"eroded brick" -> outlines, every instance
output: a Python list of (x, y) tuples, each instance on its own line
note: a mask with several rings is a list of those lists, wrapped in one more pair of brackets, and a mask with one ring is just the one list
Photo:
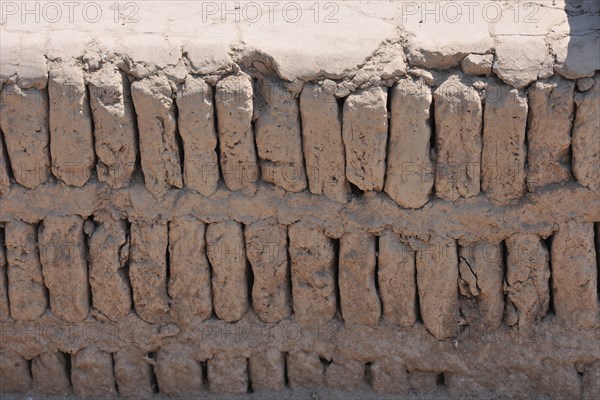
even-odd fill
[(133, 292), (133, 300), (136, 313), (144, 320), (151, 323), (157, 323), (161, 321), (169, 310), (166, 283), (166, 257), (168, 241), (168, 232), (167, 225), (156, 222), (152, 223), (141, 221), (133, 221), (130, 230), (131, 239), (129, 276)]
[(571, 157), (570, 152), (572, 120), (574, 109), (574, 82), (557, 76), (548, 80), (533, 83), (528, 92), (529, 108), (527, 137), (528, 147), (527, 160), (528, 166), (527, 187), (529, 191), (551, 184), (565, 181), (570, 178), (570, 167)]
[(303, 323), (320, 322), (326, 322), (332, 319), (336, 312), (336, 279), (334, 270), (335, 256), (333, 242), (320, 229), (301, 222), (291, 225), (288, 230), (291, 264), (292, 292), (294, 315), (296, 320)]
[(581, 185), (600, 193), (600, 134), (600, 108), (597, 106), (600, 101), (600, 76), (598, 73), (595, 78), (595, 83), (592, 89), (584, 93), (578, 93), (575, 100), (577, 104), (576, 115), (573, 128), (572, 146), (573, 164), (573, 173), (577, 180)]
[(343, 141), (345, 146), (346, 164), (346, 175), (348, 180), (363, 191), (381, 191), (384, 185), (386, 148), (388, 134), (387, 101), (387, 93), (382, 87), (374, 87), (369, 89), (359, 90), (349, 96), (344, 103), (343, 116)]
[(486, 91), (487, 95), (485, 104), (483, 138), (482, 163), (482, 190), (486, 192), (488, 197), (503, 203), (519, 198), (525, 193), (525, 162), (526, 156), (525, 135), (527, 119), (527, 100), (524, 94), (501, 83), (489, 84)]
[(255, 124), (256, 144), (260, 161), (261, 175), (263, 180), (281, 187), (290, 192), (299, 192), (306, 189), (307, 183), (302, 150), (302, 142), (298, 101), (292, 93), (288, 92), (284, 85), (275, 81), (266, 78), (258, 82), (258, 93), (260, 97)]
[(345, 157), (342, 136), (341, 113), (335, 96), (324, 91), (322, 86), (314, 83), (306, 83), (300, 97), (300, 109), (302, 121), (302, 143), (310, 193), (322, 194), (335, 201), (346, 203), (350, 188), (345, 175)]
[(512, 326), (518, 324), (519, 330), (526, 334), (532, 332), (536, 321), (542, 318), (547, 314), (550, 299), (549, 288), (549, 281), (550, 275), (548, 250), (538, 235), (532, 234), (516, 234), (506, 239), (507, 253), (507, 271), (505, 291), (508, 295), (507, 300), (508, 316), (507, 323)]
[(91, 288), (93, 307), (114, 321), (124, 318), (129, 312), (131, 308), (131, 291), (124, 268), (129, 258), (129, 242), (124, 221), (109, 221), (96, 227), (89, 240), (89, 280)]
[(193, 217), (182, 217), (169, 222), (169, 231), (170, 279), (168, 285), (168, 290), (171, 300), (170, 313), (174, 320), (182, 324), (209, 319), (212, 313), (211, 282), (210, 267), (206, 253), (205, 224)]
[(5, 235), (7, 254), (8, 297), (10, 306), (10, 314), (14, 320), (34, 320), (44, 313), (48, 304), (38, 249), (36, 226), (19, 221), (11, 221), (5, 225)]
[(420, 208), (428, 202), (434, 181), (434, 169), (430, 156), (430, 143), (432, 131), (430, 121), (430, 113), (432, 101), (431, 89), (421, 80), (416, 82), (409, 79), (403, 79), (391, 89), (391, 106), (390, 135), (388, 147), (385, 191), (396, 203), (405, 208)]
[(67, 185), (81, 187), (88, 181), (92, 174), (95, 164), (93, 127), (87, 92), (84, 80), (83, 71), (77, 67), (63, 67), (50, 70), (49, 81), (49, 105), (50, 149), (52, 161), (52, 174)]
[(161, 394), (172, 396), (190, 396), (197, 395), (203, 389), (202, 375), (202, 371), (200, 363), (194, 359), (192, 346), (180, 344), (175, 344), (161, 348), (157, 355), (156, 368), (156, 376)]
[(71, 377), (73, 388), (75, 395), (83, 397), (105, 398), (117, 396), (113, 366), (113, 360), (111, 354), (90, 346), (78, 351), (72, 358), (72, 366)]
[(453, 75), (435, 90), (434, 95), (437, 161), (435, 184), (436, 195), (444, 200), (455, 201), (461, 197), (467, 198), (477, 196), (480, 191), (480, 174), (481, 154), (482, 104), (478, 93), (471, 87), (462, 82), (458, 76)]
[(184, 155), (183, 177), (185, 186), (206, 196), (210, 196), (216, 191), (219, 178), (218, 160), (216, 151), (217, 143), (217, 135), (215, 127), (213, 103), (213, 89), (202, 79), (188, 76), (182, 89), (177, 95), (178, 119), (178, 129), (182, 139)]
[(376, 238), (370, 234), (362, 231), (344, 234), (340, 240), (339, 279), (340, 297), (342, 317), (347, 324), (377, 325), (381, 314), (381, 305), (377, 292), (375, 282), (376, 256)]
[(44, 282), (49, 291), (50, 307), (54, 315), (68, 322), (76, 322), (85, 319), (88, 315), (90, 301), (88, 283), (88, 273), (85, 249), (83, 226), (83, 220), (78, 216), (68, 216), (64, 217), (52, 216), (46, 216), (39, 230), (39, 236), (40, 256), (43, 267)]
[(593, 224), (570, 222), (561, 223), (558, 230), (553, 237), (551, 245), (552, 283), (553, 304), (556, 316), (562, 320), (567, 326), (577, 329), (590, 329), (598, 326), (600, 316), (599, 311), (597, 289), (598, 276)]
[(253, 276), (252, 303), (254, 309), (262, 320), (266, 322), (277, 322), (289, 316), (291, 312), (289, 276), (287, 248), (287, 226), (263, 220), (251, 224), (246, 227), (244, 232), (246, 243), (246, 253), (252, 267)]
[(126, 75), (113, 66), (106, 64), (103, 68), (91, 76), (89, 80), (90, 104), (93, 117), (94, 129), (95, 150), (98, 158), (96, 165), (97, 174), (99, 182), (106, 182), (111, 188), (120, 188), (125, 187), (129, 184), (136, 165), (137, 151), (137, 135), (135, 127), (136, 121), (131, 97), (129, 81)]
[(50, 174), (50, 150), (48, 102), (48, 90), (34, 88), (24, 89), (14, 84), (5, 84), (2, 91), (2, 100), (0, 104), (0, 113), (1, 129), (4, 135), (7, 153), (15, 180), (20, 185), (32, 189), (47, 181)]
[(137, 116), (141, 162), (146, 188), (155, 196), (159, 197), (163, 195), (172, 187), (182, 188), (182, 181), (179, 151), (176, 138), (177, 132), (175, 106), (172, 97), (172, 89), (165, 77), (154, 77), (131, 83), (131, 93)]
[(457, 284), (458, 276), (458, 255), (455, 241), (450, 239), (438, 237), (433, 237), (427, 242), (423, 243), (417, 252), (416, 260), (417, 284), (420, 308), (420, 312), (426, 329), (438, 340), (448, 339), (456, 335), (458, 329), (459, 313), (458, 290)]
[(410, 327), (416, 322), (417, 313), (415, 252), (407, 245), (402, 242), (397, 234), (386, 230), (379, 238), (378, 269), (377, 274), (382, 305), (383, 317), (387, 321), (401, 326)]
[(248, 362), (246, 358), (241, 357), (219, 356), (216, 355), (207, 361), (208, 367), (208, 375), (209, 389), (212, 393), (245, 394), (248, 390), (248, 370), (247, 366)]
[(246, 256), (242, 226), (235, 222), (229, 221), (219, 223), (209, 224), (206, 231), (207, 251), (212, 268), (212, 286), (214, 311), (219, 318), (229, 322), (237, 321), (245, 314), (249, 307)]
[(253, 92), (251, 79), (247, 74), (241, 74), (227, 77), (219, 81), (216, 86), (216, 97), (215, 95), (218, 126), (221, 171), (227, 188), (233, 191), (242, 190), (253, 194), (256, 190), (256, 181), (260, 173), (257, 158), (252, 124), (253, 112)]

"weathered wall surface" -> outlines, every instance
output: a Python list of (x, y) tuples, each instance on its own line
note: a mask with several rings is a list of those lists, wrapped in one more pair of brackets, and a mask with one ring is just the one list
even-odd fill
[[(421, 31), (409, 19), (361, 60), (342, 59), (350, 70), (297, 55), (293, 64), (254, 31), (245, 32), (248, 43), (221, 47), (188, 41), (182, 47), (140, 34), (114, 44), (91, 42), (68, 53), (60, 46), (69, 40), (53, 31), (44, 45), (9, 27), (4, 28), (0, 117), (0, 392), (102, 397), (195, 396), (208, 392), (222, 394), (328, 389), (383, 395), (573, 398), (600, 398), (600, 318), (598, 265), (600, 258), (600, 107), (600, 63), (577, 54), (600, 30), (593, 25), (599, 11), (581, 1), (575, 9), (542, 9), (543, 29), (511, 38), (506, 22), (470, 26), (468, 38)], [(569, 54), (567, 38), (579, 46)], [(547, 40), (540, 55), (538, 39)]]

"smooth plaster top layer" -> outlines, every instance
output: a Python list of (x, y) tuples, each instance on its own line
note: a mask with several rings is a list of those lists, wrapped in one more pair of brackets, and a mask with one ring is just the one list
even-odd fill
[(141, 1), (124, 3), (101, 2), (55, 3), (33, 3), (3, 2), (0, 28), (1, 66), (0, 80), (2, 84), (16, 74), (24, 86), (43, 86), (47, 61), (79, 62), (93, 69), (101, 60), (124, 61), (129, 73), (137, 77), (144, 77), (165, 69), (183, 65), (186, 72), (204, 75), (230, 73), (237, 64), (249, 63), (260, 70), (261, 63), (287, 81), (351, 78), (373, 58), (377, 51), (387, 44), (400, 43), (409, 67), (439, 70), (457, 67), (468, 54), (496, 54), (493, 70), (506, 83), (519, 88), (555, 72), (572, 79), (592, 76), (600, 67), (598, 43), (600, 36), (600, 4), (593, 0), (543, 0), (532, 2), (407, 1), (263, 2), (187, 2)]

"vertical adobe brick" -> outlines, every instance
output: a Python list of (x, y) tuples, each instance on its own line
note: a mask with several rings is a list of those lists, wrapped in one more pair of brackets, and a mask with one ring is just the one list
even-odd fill
[(482, 190), (486, 192), (488, 197), (503, 203), (521, 197), (525, 192), (525, 162), (526, 156), (525, 135), (527, 119), (527, 100), (525, 95), (516, 89), (512, 89), (503, 83), (496, 82), (488, 85), (485, 105), (484, 118), (482, 160)]
[(89, 82), (90, 103), (94, 124), (95, 151), (98, 158), (96, 168), (99, 182), (105, 182), (112, 188), (120, 188), (125, 187), (130, 183), (132, 174), (135, 168), (137, 155), (137, 143), (135, 125), (135, 114), (131, 97), (129, 81), (126, 75), (110, 64), (106, 64), (100, 70), (92, 75)]
[(192, 323), (198, 320), (204, 320), (210, 318), (212, 311), (211, 279), (209, 262), (206, 253), (205, 224), (193, 217), (181, 217), (169, 222), (170, 279), (168, 285), (168, 291), (171, 298), (170, 312), (173, 319), (179, 323)]
[(435, 184), (436, 195), (444, 200), (455, 201), (460, 197), (468, 198), (479, 195), (480, 189), (480, 175), (481, 153), (482, 105), (479, 95), (476, 90), (462, 82), (458, 76), (452, 75), (440, 86), (434, 91), (434, 108), (436, 131), (437, 162)]
[(38, 248), (36, 226), (19, 221), (10, 221), (5, 226), (5, 235), (7, 254), (7, 262), (8, 294), (11, 317), (16, 320), (34, 320), (43, 314), (48, 306)]
[(70, 392), (70, 377), (67, 373), (67, 363), (65, 354), (59, 352), (47, 351), (32, 359), (31, 368), (34, 386), (38, 393), (49, 395), (53, 395), (66, 394)]
[(576, 95), (577, 110), (573, 130), (572, 146), (573, 162), (573, 173), (580, 184), (597, 192), (600, 191), (600, 134), (600, 108), (597, 106), (600, 101), (600, 74), (596, 74), (594, 86), (587, 92)]
[(343, 141), (345, 146), (346, 166), (346, 173), (347, 179), (361, 190), (366, 191), (381, 191), (384, 185), (386, 150), (388, 131), (387, 104), (387, 93), (382, 87), (373, 87), (368, 89), (361, 89), (350, 95), (345, 101), (343, 111)]
[(7, 159), (4, 143), (4, 134), (0, 129), (0, 197), (7, 195), (10, 191), (10, 186), (11, 184), (8, 172), (10, 167), (8, 157)]
[(290, 192), (299, 192), (305, 190), (307, 186), (306, 174), (304, 167), (298, 100), (289, 92), (283, 84), (265, 78), (259, 82), (260, 101), (258, 105), (258, 117), (255, 123), (257, 148), (263, 180), (281, 187)]
[[(459, 252), (459, 288), (461, 295), (476, 300), (478, 314), (477, 321), (469, 321), (470, 325), (481, 324), (483, 328), (492, 330), (497, 328), (501, 325), (505, 306), (503, 289), (504, 273), (502, 247), (500, 243), (491, 243), (482, 241), (468, 246), (460, 247)], [(463, 311), (463, 315), (468, 314)]]
[(333, 242), (319, 229), (304, 223), (299, 222), (290, 226), (288, 231), (291, 263), (292, 292), (294, 315), (295, 319), (302, 323), (327, 322), (332, 319), (336, 312), (337, 303), (336, 298), (335, 253)]
[(92, 174), (95, 164), (94, 139), (92, 128), (92, 121), (87, 92), (82, 69), (78, 67), (63, 67), (50, 70), (49, 81), (50, 109), (49, 116), (50, 138), (50, 145), (52, 164), (52, 172), (56, 177), (67, 185), (81, 187), (88, 181)]
[(318, 355), (312, 353), (308, 353), (302, 350), (297, 350), (289, 353), (287, 361), (287, 367), (290, 389), (295, 390), (318, 387), (323, 385), (325, 381), (325, 368)]
[(124, 269), (129, 258), (128, 247), (128, 239), (126, 235), (126, 226), (124, 221), (106, 221), (95, 228), (89, 239), (89, 255), (90, 259), (89, 280), (91, 288), (93, 307), (113, 321), (122, 319), (131, 311), (131, 291)]
[(341, 310), (344, 321), (349, 324), (377, 325), (381, 314), (381, 305), (377, 292), (375, 282), (376, 256), (376, 238), (371, 234), (361, 231), (344, 234), (340, 240), (339, 275), (339, 281)]
[(409, 373), (407, 372), (407, 368), (404, 362), (401, 358), (394, 356), (385, 356), (371, 364), (370, 369), (372, 387), (375, 392), (381, 393), (408, 394), (409, 388)]
[(152, 384), (152, 367), (145, 358), (145, 353), (135, 346), (127, 345), (114, 354), (114, 371), (116, 382), (118, 386), (119, 395), (126, 398), (147, 398), (151, 397), (153, 393)]
[(249, 385), (248, 376), (247, 359), (242, 357), (215, 356), (208, 360), (208, 374), (209, 390), (213, 393), (242, 394), (247, 393)]
[(538, 235), (532, 234), (516, 234), (506, 239), (507, 253), (507, 271), (505, 292), (508, 292), (508, 307), (509, 317), (507, 321), (510, 325), (518, 324), (519, 330), (527, 334), (533, 330), (534, 323), (546, 315), (549, 308), (550, 295), (549, 290), (549, 281), (550, 275), (548, 251)]
[(91, 346), (80, 350), (72, 357), (72, 365), (71, 378), (74, 392), (76, 396), (83, 397), (105, 398), (117, 396), (113, 366), (112, 354), (108, 353)]
[(288, 317), (291, 313), (289, 277), (287, 246), (287, 226), (264, 220), (250, 224), (246, 227), (244, 232), (246, 243), (246, 253), (251, 264), (254, 278), (252, 292), (252, 306), (262, 320), (269, 323), (276, 322)]
[(218, 160), (216, 151), (217, 143), (217, 135), (215, 127), (213, 103), (213, 89), (202, 79), (188, 76), (181, 91), (177, 94), (178, 120), (178, 129), (182, 139), (184, 155), (184, 173), (183, 177), (185, 186), (206, 196), (210, 196), (216, 191), (219, 178)]
[(209, 224), (206, 231), (207, 251), (212, 268), (212, 284), (214, 308), (216, 315), (227, 322), (233, 322), (242, 318), (249, 306), (247, 265), (242, 226), (235, 222), (229, 221), (219, 223)]
[(135, 310), (142, 319), (150, 323), (159, 323), (169, 311), (166, 283), (166, 257), (168, 241), (168, 230), (167, 225), (156, 222), (135, 221), (131, 223), (130, 233), (131, 237), (129, 277), (133, 291), (133, 299)]
[(391, 109), (390, 132), (386, 174), (385, 191), (396, 203), (405, 208), (420, 208), (428, 202), (434, 181), (434, 170), (430, 155), (430, 143), (432, 131), (430, 121), (430, 113), (432, 102), (431, 89), (421, 80), (415, 82), (410, 79), (402, 79), (391, 90)]
[(529, 191), (551, 184), (565, 181), (570, 178), (570, 153), (572, 118), (574, 110), (574, 88), (575, 82), (557, 76), (548, 80), (534, 82), (528, 91), (529, 107), (527, 139), (528, 145), (528, 152), (527, 156), (528, 166), (527, 186)]
[(163, 196), (170, 187), (182, 188), (182, 181), (179, 150), (176, 137), (177, 133), (175, 107), (172, 97), (172, 89), (167, 79), (163, 77), (154, 77), (131, 83), (131, 93), (137, 117), (141, 163), (146, 187), (150, 193), (158, 197)]
[(252, 125), (253, 111), (253, 91), (251, 79), (248, 75), (242, 73), (237, 75), (227, 77), (219, 81), (216, 86), (216, 108), (217, 114), (221, 169), (225, 183), (228, 189), (233, 191), (242, 190), (253, 194), (256, 190), (256, 181), (259, 175), (259, 170)]
[(365, 389), (365, 384), (366, 368), (365, 364), (359, 361), (346, 359), (341, 359), (335, 360), (327, 367), (325, 374), (325, 380), (328, 387), (342, 390), (361, 389)]
[(5, 250), (5, 237), (2, 230), (0, 230), (0, 321), (6, 321), (10, 314), (8, 292), (8, 265)]
[(249, 374), (252, 385), (252, 390), (258, 392), (277, 391), (285, 389), (285, 357), (283, 353), (273, 347), (265, 351), (260, 351), (251, 356), (249, 360)]
[(379, 238), (378, 271), (378, 277), (383, 313), (383, 318), (389, 322), (406, 327), (412, 327), (416, 321), (417, 316), (415, 252), (407, 245), (403, 243), (398, 235), (390, 231), (385, 231)]
[(159, 389), (162, 394), (169, 396), (192, 396), (197, 395), (203, 389), (202, 374), (202, 369), (200, 363), (193, 358), (193, 350), (190, 346), (181, 344), (174, 344), (161, 348), (157, 355), (156, 367), (155, 371)]
[(553, 237), (551, 247), (552, 282), (553, 304), (556, 316), (570, 327), (577, 329), (591, 329), (599, 325), (599, 313), (597, 289), (597, 276), (596, 253), (594, 239), (594, 227), (592, 223), (563, 222), (559, 225), (559, 229)]
[(49, 291), (50, 307), (52, 312), (55, 316), (68, 322), (76, 322), (81, 321), (87, 317), (89, 310), (88, 272), (86, 259), (83, 226), (83, 220), (78, 216), (47, 216), (40, 227), (39, 232), (40, 259), (43, 266), (44, 282)]
[(0, 352), (0, 377), (1, 389), (3, 393), (21, 393), (26, 391), (32, 387), (32, 379), (30, 373), (28, 362), (22, 357), (9, 349), (2, 349)]
[(455, 240), (438, 237), (432, 237), (428, 242), (423, 243), (416, 256), (417, 284), (420, 306), (420, 312), (426, 329), (438, 340), (448, 339), (456, 335), (458, 329), (459, 309), (457, 279), (458, 281), (458, 258)]
[(34, 189), (47, 180), (50, 174), (49, 121), (48, 91), (44, 89), (31, 88), (27, 89), (21, 88), (15, 84), (6, 84), (3, 89), (0, 105), (0, 113), (1, 129), (4, 135), (7, 153), (16, 182), (27, 188)]
[(322, 87), (315, 83), (306, 83), (300, 95), (300, 108), (302, 128), (302, 143), (308, 181), (310, 192), (316, 194), (322, 194), (335, 201), (346, 203), (350, 188), (345, 175), (345, 157), (342, 136), (342, 130), (340, 110), (335, 96), (324, 91)]

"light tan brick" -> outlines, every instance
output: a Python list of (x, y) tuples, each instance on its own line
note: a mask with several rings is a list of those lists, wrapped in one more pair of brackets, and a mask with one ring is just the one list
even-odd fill
[(343, 139), (345, 147), (346, 163), (346, 175), (348, 180), (363, 191), (381, 191), (384, 185), (386, 148), (388, 134), (387, 101), (387, 92), (378, 86), (363, 90), (359, 90), (352, 94), (345, 100), (343, 112)]
[(25, 187), (32, 189), (47, 181), (50, 175), (50, 148), (48, 102), (48, 90), (33, 88), (23, 89), (15, 84), (5, 84), (2, 91), (2, 100), (0, 104), (0, 122), (6, 145), (7, 153), (16, 182)]
[(551, 184), (565, 181), (570, 178), (570, 154), (572, 119), (574, 108), (574, 83), (557, 76), (548, 80), (533, 83), (528, 92), (529, 109), (527, 137), (528, 147), (527, 160), (528, 166), (527, 187), (529, 191)]
[(89, 281), (91, 288), (93, 307), (110, 319), (116, 321), (122, 319), (131, 311), (131, 291), (124, 267), (125, 267), (129, 258), (129, 241), (126, 230), (126, 225), (124, 221), (108, 221), (97, 226), (91, 235), (88, 243), (89, 253)]
[(166, 78), (162, 77), (154, 77), (131, 83), (131, 93), (136, 113), (139, 133), (139, 144), (142, 168), (146, 187), (150, 193), (158, 197), (163, 196), (171, 187), (182, 188), (182, 180), (179, 149), (177, 143), (177, 132), (175, 106), (172, 97), (172, 90)]
[(77, 67), (63, 67), (50, 70), (49, 81), (49, 105), (50, 149), (52, 161), (52, 173), (61, 181), (70, 186), (83, 186), (91, 177), (95, 164), (93, 126), (87, 91), (84, 80), (83, 71)]
[(137, 137), (135, 115), (131, 97), (129, 81), (126, 75), (110, 64), (105, 64), (105, 66), (91, 76), (89, 80), (90, 104), (93, 117), (95, 150), (97, 156), (96, 169), (99, 182), (105, 182), (112, 188), (126, 187), (131, 181), (132, 174), (136, 166), (137, 150)]
[(252, 267), (253, 274), (252, 303), (254, 309), (262, 320), (266, 322), (277, 322), (291, 315), (290, 292), (287, 247), (287, 226), (263, 220), (251, 224), (246, 227), (244, 232), (246, 243), (246, 253)]
[(525, 193), (525, 164), (526, 156), (525, 135), (527, 119), (527, 100), (524, 94), (516, 89), (512, 89), (506, 85), (500, 83), (488, 84), (484, 116), (482, 160), (482, 190), (486, 192), (488, 197), (503, 203), (519, 198)]
[(303, 323), (326, 322), (332, 319), (336, 312), (336, 279), (334, 271), (335, 258), (333, 242), (320, 229), (301, 222), (290, 226), (288, 230), (290, 249), (293, 306), (295, 319)]
[(441, 340), (455, 336), (458, 330), (459, 314), (458, 289), (458, 258), (456, 244), (454, 240), (438, 237), (433, 237), (427, 242), (423, 243), (417, 252), (416, 260), (417, 284), (421, 316), (425, 327), (436, 339)]
[(298, 100), (288, 91), (284, 85), (275, 81), (266, 78), (258, 82), (260, 100), (258, 104), (258, 110), (255, 126), (256, 142), (260, 164), (262, 180), (277, 185), (290, 192), (299, 192), (305, 190), (307, 186), (307, 181), (302, 151), (302, 142)]
[(229, 221), (219, 223), (209, 224), (206, 231), (207, 251), (208, 257), (212, 267), (212, 286), (214, 311), (219, 318), (229, 322), (240, 320), (249, 308), (248, 289), (248, 275), (242, 226), (235, 222)]
[(430, 143), (432, 131), (430, 121), (430, 113), (432, 101), (431, 89), (420, 80), (416, 82), (409, 79), (402, 79), (391, 90), (391, 107), (390, 134), (388, 147), (385, 191), (396, 203), (405, 208), (420, 208), (428, 202), (434, 181), (434, 169), (430, 156), (431, 147)]
[(211, 278), (210, 267), (206, 253), (205, 224), (193, 217), (181, 217), (169, 222), (170, 279), (168, 285), (168, 290), (171, 301), (170, 313), (173, 319), (181, 324), (192, 323), (208, 319), (212, 313)]
[(340, 240), (339, 277), (340, 298), (342, 317), (347, 324), (377, 325), (381, 314), (381, 305), (375, 285), (376, 253), (376, 238), (370, 234), (362, 231), (344, 234)]
[(11, 221), (5, 225), (5, 232), (7, 255), (8, 296), (11, 316), (16, 320), (34, 320), (43, 314), (48, 306), (46, 292), (38, 248), (36, 226), (19, 221)]
[(253, 194), (256, 190), (256, 181), (260, 173), (257, 158), (252, 124), (253, 112), (253, 95), (252, 82), (249, 76), (243, 73), (238, 75), (230, 76), (219, 81), (216, 86), (216, 97), (215, 95), (218, 126), (221, 171), (227, 188), (232, 191), (243, 190)]
[(322, 86), (312, 83), (306, 83), (300, 97), (300, 109), (302, 121), (302, 143), (310, 193), (322, 194), (335, 201), (346, 203), (350, 188), (345, 175), (345, 155), (342, 137), (341, 113), (335, 96), (324, 91)]
[(436, 195), (444, 200), (455, 201), (461, 197), (467, 198), (477, 196), (480, 191), (480, 185), (482, 110), (481, 100), (477, 92), (471, 87), (462, 82), (458, 76), (453, 75), (435, 90), (434, 97), (437, 160), (435, 184)]
[(166, 259), (168, 240), (168, 232), (167, 225), (156, 222), (152, 223), (141, 221), (134, 221), (131, 225), (131, 248), (129, 275), (133, 293), (133, 299), (135, 310), (142, 319), (150, 323), (158, 323), (163, 319), (169, 310), (166, 283)]
[(69, 216), (65, 217), (47, 216), (39, 229), (40, 256), (43, 267), (44, 282), (49, 291), (50, 307), (55, 316), (68, 322), (75, 322), (84, 320), (88, 316), (90, 302), (88, 280), (88, 273), (85, 249), (83, 226), (83, 222), (80, 216)]
[(187, 77), (182, 89), (177, 96), (178, 118), (178, 129), (182, 139), (184, 155), (183, 176), (185, 186), (206, 196), (210, 196), (216, 191), (219, 178), (218, 160), (216, 151), (217, 143), (217, 135), (215, 127), (213, 103), (213, 89), (203, 79)]
[(402, 326), (411, 327), (416, 321), (418, 309), (416, 296), (417, 292), (416, 281), (415, 252), (407, 245), (402, 242), (399, 236), (392, 232), (386, 230), (379, 238), (378, 269), (377, 274), (382, 305), (383, 317), (386, 321)]
[(560, 223), (559, 229), (552, 238), (551, 247), (552, 282), (553, 305), (557, 317), (563, 321), (568, 327), (578, 329), (591, 329), (598, 326), (600, 315), (597, 290), (598, 276), (593, 224), (570, 222)]

